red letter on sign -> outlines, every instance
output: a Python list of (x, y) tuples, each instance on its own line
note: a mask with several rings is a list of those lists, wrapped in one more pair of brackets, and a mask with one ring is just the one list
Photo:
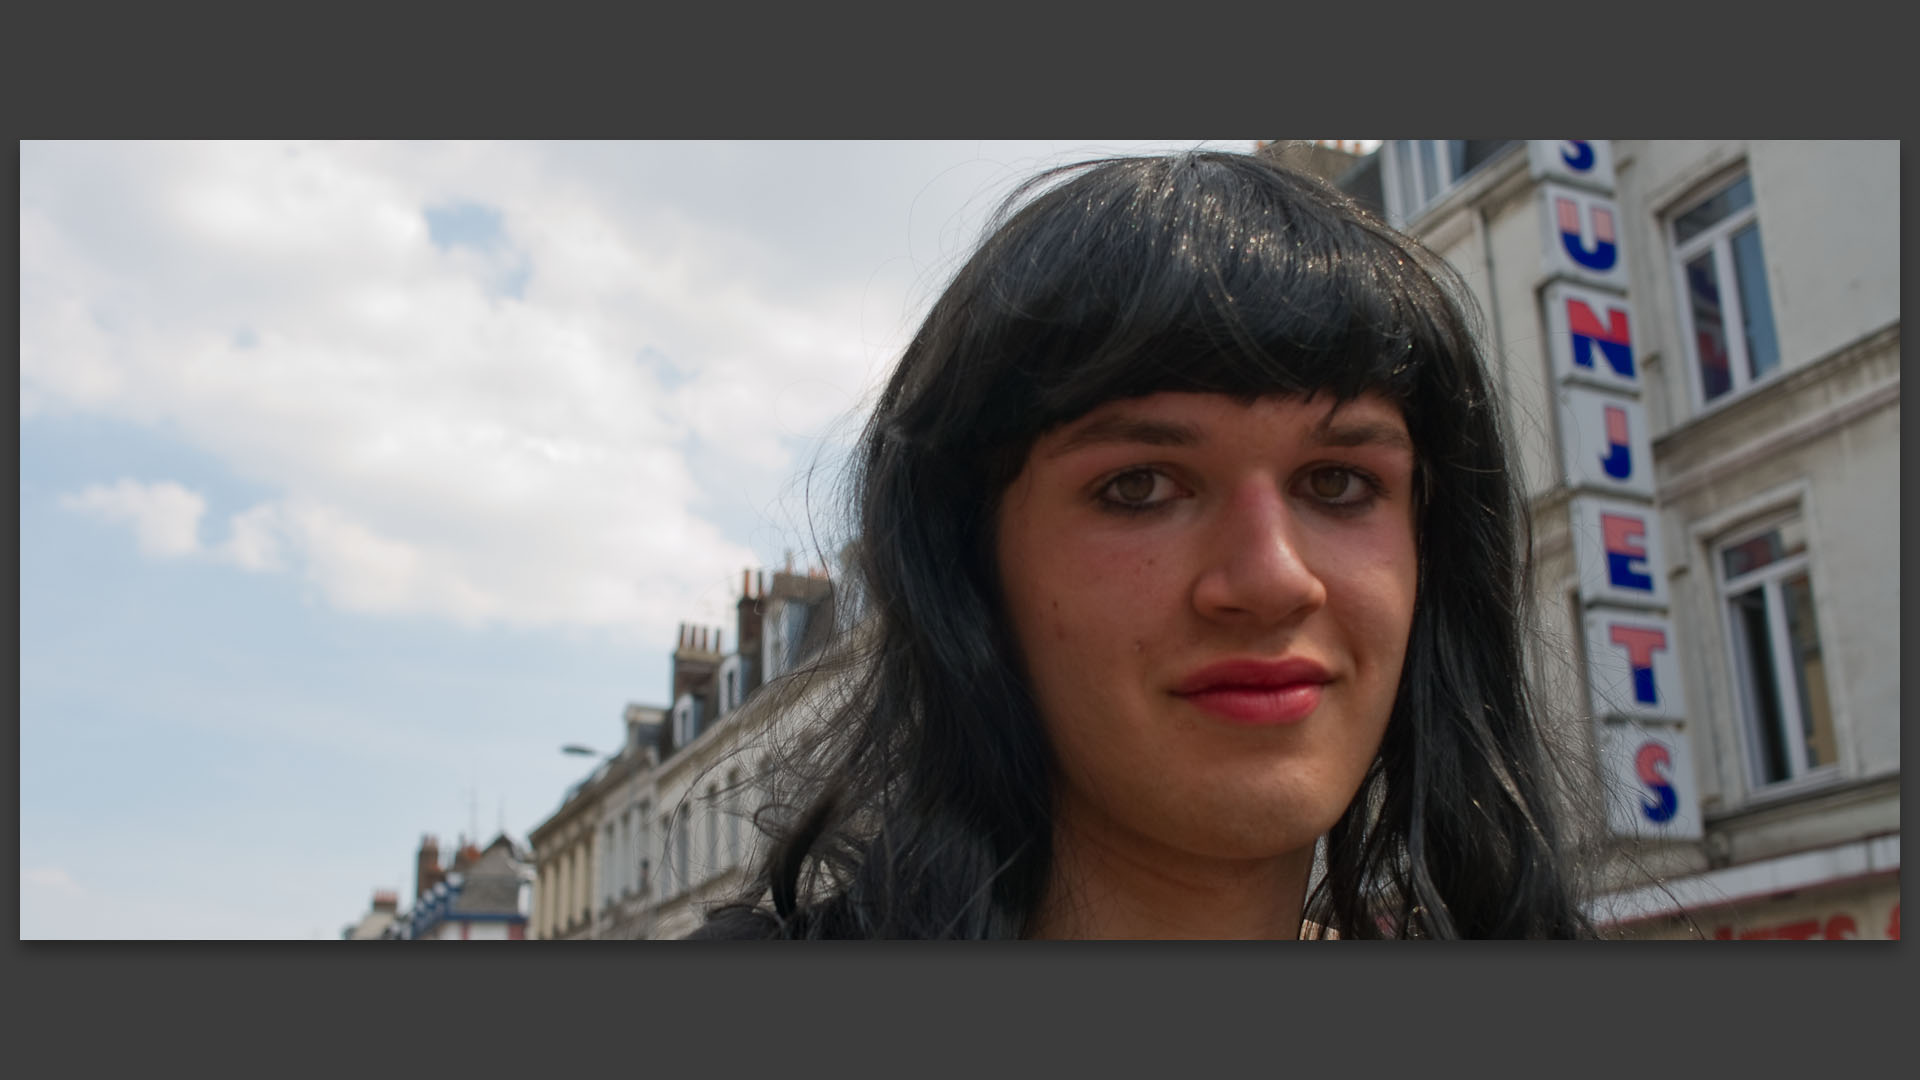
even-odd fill
[(1658, 629), (1629, 627), (1616, 625), (1610, 628), (1611, 643), (1626, 647), (1630, 664), (1636, 668), (1650, 667), (1653, 662), (1653, 653), (1666, 647), (1665, 633)]

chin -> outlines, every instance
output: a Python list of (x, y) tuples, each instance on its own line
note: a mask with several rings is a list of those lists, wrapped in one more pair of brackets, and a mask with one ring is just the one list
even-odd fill
[(1186, 842), (1178, 845), (1196, 854), (1212, 858), (1251, 861), (1277, 858), (1315, 847), (1318, 841), (1339, 819), (1345, 809), (1344, 805), (1329, 811), (1324, 805), (1304, 807), (1293, 800), (1281, 805), (1249, 806), (1243, 803), (1238, 810), (1223, 807), (1208, 822), (1191, 822)]

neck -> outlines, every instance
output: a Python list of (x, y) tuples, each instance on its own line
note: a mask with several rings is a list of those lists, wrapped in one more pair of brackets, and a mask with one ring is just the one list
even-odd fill
[(1314, 853), (1313, 847), (1272, 857), (1255, 859), (1212, 859), (1157, 847), (1136, 837), (1127, 842), (1092, 830), (1057, 828), (1049, 884), (1029, 936), (1036, 938), (1112, 939), (1207, 939), (1240, 940), (1294, 939), (1299, 936), (1304, 899)]

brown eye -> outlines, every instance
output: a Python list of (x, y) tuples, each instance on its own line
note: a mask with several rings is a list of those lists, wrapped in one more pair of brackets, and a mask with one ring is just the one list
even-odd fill
[(1152, 472), (1142, 470), (1121, 474), (1110, 483), (1110, 490), (1114, 498), (1124, 503), (1141, 503), (1150, 498), (1156, 485), (1156, 477)]
[(1313, 496), (1330, 501), (1338, 501), (1350, 493), (1349, 489), (1357, 477), (1350, 470), (1339, 468), (1328, 468), (1315, 471), (1309, 479), (1309, 487)]

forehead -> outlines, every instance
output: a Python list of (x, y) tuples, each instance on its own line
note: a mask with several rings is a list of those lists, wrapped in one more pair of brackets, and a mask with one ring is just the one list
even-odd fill
[(1273, 395), (1245, 398), (1215, 393), (1168, 392), (1107, 402), (1078, 418), (1043, 434), (1034, 444), (1037, 456), (1056, 457), (1089, 447), (1117, 443), (1175, 446), (1200, 446), (1249, 434), (1278, 435), (1328, 447), (1376, 446), (1414, 452), (1401, 410), (1381, 395), (1370, 392), (1341, 403), (1329, 396)]

